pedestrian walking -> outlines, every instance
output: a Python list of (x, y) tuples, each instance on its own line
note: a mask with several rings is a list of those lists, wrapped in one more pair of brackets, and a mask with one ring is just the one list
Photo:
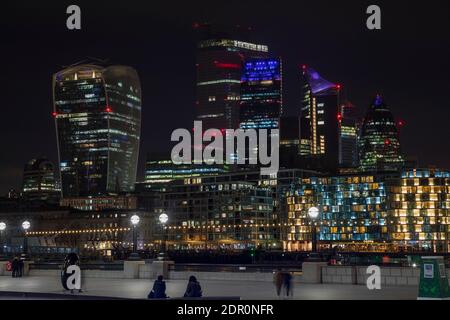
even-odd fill
[(152, 289), (148, 295), (148, 298), (151, 299), (162, 299), (167, 298), (166, 293), (166, 285), (164, 280), (163, 282), (163, 276), (161, 275), (159, 275), (155, 281), (153, 285)]
[(13, 260), (11, 266), (12, 264), (12, 277), (14, 278), (18, 277), (19, 269), (19, 261), (17, 257), (16, 256)]
[(289, 272), (285, 272), (283, 276), (283, 285), (285, 289), (286, 297), (288, 297), (292, 295), (292, 276)]
[(23, 276), (24, 268), (24, 261), (21, 257), (18, 261), (18, 277), (22, 277)]
[(195, 276), (190, 276), (186, 291), (185, 292), (184, 297), (190, 297), (195, 298), (202, 297), (202, 290), (200, 284), (197, 280)]
[(276, 289), (276, 293), (279, 298), (280, 296), (283, 283), (283, 272), (282, 274), (281, 270), (277, 270), (274, 275), (274, 284)]

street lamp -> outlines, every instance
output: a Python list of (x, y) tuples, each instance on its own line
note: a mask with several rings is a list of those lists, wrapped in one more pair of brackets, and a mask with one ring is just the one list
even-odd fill
[(3, 233), (6, 228), (6, 223), (2, 222), (0, 222), (0, 242), (1, 250), (2, 254), (4, 250), (3, 239)]
[(23, 251), (22, 255), (25, 260), (26, 258), (26, 257), (28, 253), (28, 243), (27, 232), (29, 228), (30, 230), (31, 225), (29, 221), (28, 220), (24, 220), (22, 224), (22, 227), (24, 231), (23, 249)]
[(317, 251), (317, 238), (315, 221), (319, 215), (319, 209), (316, 207), (312, 207), (308, 209), (308, 214), (311, 220), (312, 236), (312, 253), (316, 253)]
[(169, 218), (167, 214), (165, 213), (163, 213), (159, 215), (159, 222), (161, 223), (163, 231), (163, 243), (158, 259), (161, 260), (165, 260), (166, 258), (166, 242), (167, 230), (165, 227), (166, 223), (167, 223)]
[(131, 223), (133, 227), (133, 251), (129, 258), (131, 260), (139, 260), (140, 257), (139, 256), (137, 252), (137, 225), (138, 225), (140, 221), (140, 217), (139, 216), (135, 214), (130, 219)]

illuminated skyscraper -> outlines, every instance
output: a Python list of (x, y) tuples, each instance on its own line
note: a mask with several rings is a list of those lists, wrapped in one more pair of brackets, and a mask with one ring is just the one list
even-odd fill
[(280, 118), (282, 111), (282, 64), (280, 58), (267, 58), (263, 59), (249, 59), (244, 62), (241, 81), (240, 108), (240, 128), (245, 129), (279, 129)]
[(301, 116), (301, 131), (300, 152), (302, 156), (313, 158), (317, 160), (317, 165), (324, 169), (334, 170), (339, 166), (339, 127), (341, 119), (340, 108), (340, 92), (341, 86), (330, 82), (321, 77), (316, 71), (309, 67), (303, 66), (302, 71), (303, 78)]
[(396, 171), (402, 168), (404, 163), (404, 159), (401, 153), (398, 131), (396, 125), (393, 115), (381, 96), (377, 95), (366, 114), (361, 130), (359, 141), (359, 153), (360, 169), (363, 171)]
[(105, 66), (97, 64), (80, 64), (71, 66), (55, 74), (53, 78), (54, 112), (58, 144), (62, 193), (64, 197), (103, 195), (105, 194), (132, 191), (135, 185), (139, 148), (141, 117), (141, 91), (139, 79), (135, 70), (131, 67), (114, 65), (110, 66)]
[(243, 61), (249, 58), (267, 57), (268, 49), (267, 45), (256, 44), (220, 37), (218, 38), (211, 38), (199, 42), (197, 52), (197, 84), (196, 119), (202, 121), (204, 131), (210, 128), (225, 129), (236, 129), (239, 125), (239, 105), (241, 89), (241, 85), (242, 65)]

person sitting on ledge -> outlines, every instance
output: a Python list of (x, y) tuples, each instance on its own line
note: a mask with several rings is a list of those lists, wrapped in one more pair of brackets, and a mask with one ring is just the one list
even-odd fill
[(166, 293), (166, 285), (164, 280), (163, 282), (163, 276), (161, 275), (159, 275), (155, 281), (152, 289), (148, 296), (149, 299), (163, 299), (167, 298)]
[(195, 276), (190, 276), (186, 291), (184, 295), (184, 297), (197, 298), (202, 297), (202, 290), (200, 284), (197, 280)]

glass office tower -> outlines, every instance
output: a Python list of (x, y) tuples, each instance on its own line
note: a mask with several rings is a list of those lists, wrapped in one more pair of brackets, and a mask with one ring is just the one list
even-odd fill
[(315, 159), (318, 168), (334, 171), (339, 165), (339, 159), (340, 117), (340, 92), (341, 86), (330, 82), (320, 76), (318, 72), (311, 68), (303, 65), (302, 72), (302, 76), (303, 84), (301, 90), (302, 101), (301, 110), (301, 139), (300, 152), (302, 156), (309, 157)]
[(280, 58), (271, 58), (267, 59), (250, 59), (244, 62), (241, 81), (240, 122), (240, 128), (245, 129), (279, 129), (279, 123), (282, 110), (282, 66)]
[(135, 70), (131, 67), (115, 65), (107, 66), (96, 64), (81, 64), (71, 66), (53, 75), (54, 116), (56, 126), (60, 166), (62, 197), (93, 196), (132, 191), (135, 184), (138, 159), (141, 121), (141, 91), (139, 78)]
[(363, 171), (398, 171), (403, 167), (404, 159), (401, 153), (400, 146), (399, 135), (393, 115), (381, 96), (377, 95), (369, 109), (365, 117), (362, 127), (359, 140), (359, 151), (360, 169)]
[(339, 163), (340, 167), (347, 168), (356, 168), (358, 165), (358, 151), (357, 147), (358, 129), (358, 112), (357, 107), (352, 104), (348, 101), (341, 104), (340, 109), (338, 116), (339, 126)]

